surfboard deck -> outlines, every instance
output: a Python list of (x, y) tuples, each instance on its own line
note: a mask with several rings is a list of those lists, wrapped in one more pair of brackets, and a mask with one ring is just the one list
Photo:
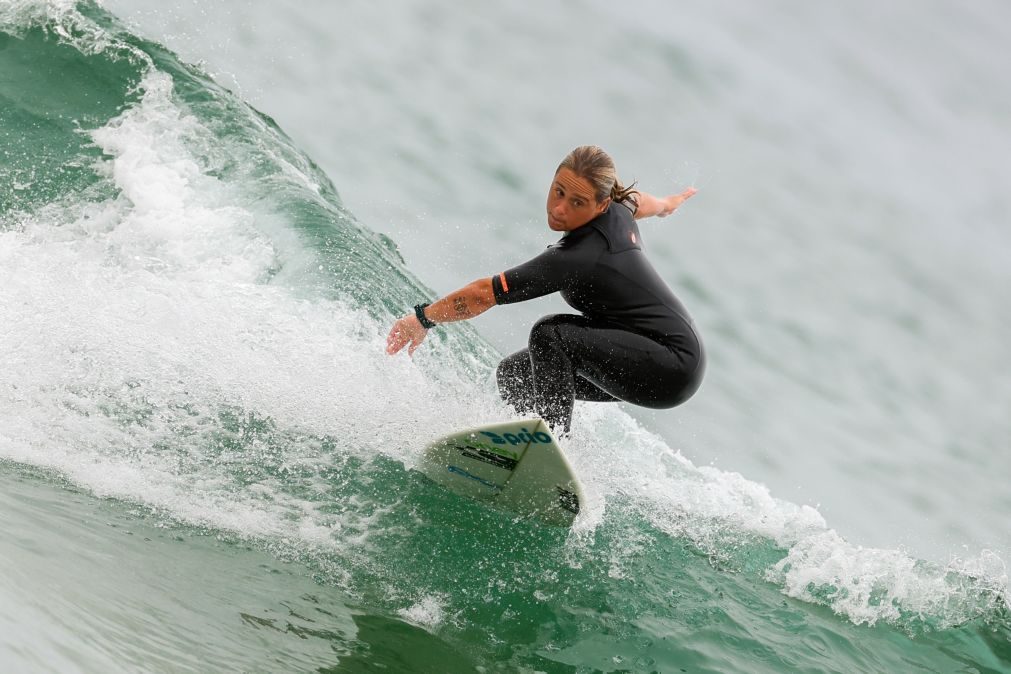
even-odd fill
[(583, 488), (544, 420), (535, 418), (498, 423), (463, 430), (434, 440), (425, 447), (419, 469), (427, 477), (450, 491), (500, 509), (556, 526), (570, 526), (578, 513), (583, 499)]

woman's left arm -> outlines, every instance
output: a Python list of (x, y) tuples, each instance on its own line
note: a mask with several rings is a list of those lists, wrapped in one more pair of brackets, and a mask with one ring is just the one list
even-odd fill
[(634, 215), (635, 219), (640, 219), (653, 216), (664, 217), (676, 210), (681, 204), (697, 192), (694, 187), (690, 187), (680, 193), (663, 197), (657, 197), (645, 192), (638, 192), (638, 207)]

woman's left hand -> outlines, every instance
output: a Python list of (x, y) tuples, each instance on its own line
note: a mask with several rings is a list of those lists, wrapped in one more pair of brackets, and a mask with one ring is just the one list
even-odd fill
[(696, 193), (697, 189), (693, 187), (689, 187), (679, 194), (670, 195), (661, 200), (661, 209), (656, 215), (659, 217), (665, 217), (673, 212), (685, 201)]
[(420, 323), (415, 315), (411, 314), (399, 319), (395, 322), (388, 335), (386, 350), (389, 355), (397, 353), (405, 346), (409, 345), (408, 354), (412, 355), (416, 348), (424, 341), (428, 331)]

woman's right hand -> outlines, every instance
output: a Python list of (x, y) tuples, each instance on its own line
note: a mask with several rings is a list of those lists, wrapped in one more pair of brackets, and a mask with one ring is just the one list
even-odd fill
[(412, 355), (416, 348), (424, 341), (428, 331), (420, 323), (418, 319), (414, 314), (404, 316), (396, 321), (388, 334), (386, 352), (390, 355), (396, 354), (409, 344), (408, 354)]

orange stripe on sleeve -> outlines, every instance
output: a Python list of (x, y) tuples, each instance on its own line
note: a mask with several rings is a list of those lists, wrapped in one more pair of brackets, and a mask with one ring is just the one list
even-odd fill
[(504, 272), (502, 272), (499, 276), (503, 292), (508, 293), (509, 291), (508, 285), (506, 279)]

